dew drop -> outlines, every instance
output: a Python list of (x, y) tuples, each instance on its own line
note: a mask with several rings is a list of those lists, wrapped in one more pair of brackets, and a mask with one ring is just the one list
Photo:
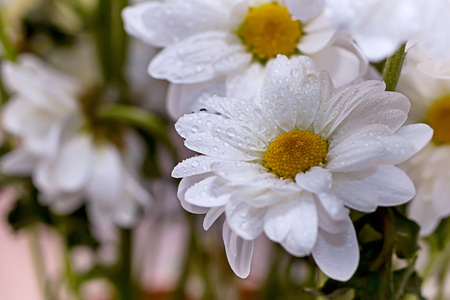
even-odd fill
[(235, 137), (236, 133), (236, 130), (233, 128), (228, 128), (226, 132), (229, 137)]

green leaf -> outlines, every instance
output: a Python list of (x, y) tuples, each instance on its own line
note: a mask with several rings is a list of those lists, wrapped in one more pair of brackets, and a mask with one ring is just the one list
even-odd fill
[(47, 207), (40, 205), (37, 199), (38, 197), (38, 192), (36, 188), (32, 186), (29, 192), (24, 194), (22, 198), (18, 199), (12, 209), (8, 215), (8, 222), (13, 229), (13, 230), (17, 231), (29, 226), (39, 223), (43, 223), (48, 225), (52, 225), (52, 220), (51, 213)]
[(65, 240), (67, 247), (70, 248), (79, 245), (85, 245), (95, 249), (99, 245), (97, 240), (92, 235), (91, 230), (91, 226), (88, 220), (85, 206), (81, 207), (73, 213), (66, 215), (59, 215), (55, 214), (46, 206), (41, 205), (38, 200), (39, 196), (38, 191), (29, 181), (25, 186), (29, 187), (29, 191), (23, 193), (22, 198), (17, 201), (8, 215), (8, 221), (13, 230), (18, 231), (32, 226), (36, 224), (44, 224), (51, 227), (60, 232)]
[(80, 245), (84, 245), (96, 249), (99, 245), (98, 241), (93, 237), (91, 230), (91, 225), (88, 219), (86, 211), (86, 206), (83, 206), (74, 212), (68, 215), (58, 216), (56, 215), (54, 216), (56, 228), (62, 233), (65, 239), (67, 247), (70, 248)]
[(425, 300), (421, 292), (422, 281), (418, 274), (411, 268), (405, 268), (394, 272), (393, 279), (394, 289), (400, 292), (396, 295), (400, 296), (405, 296), (409, 294), (415, 295), (419, 300)]
[(426, 239), (432, 248), (432, 251), (440, 252), (441, 251), (445, 248), (450, 239), (450, 235), (448, 234), (450, 229), (450, 217), (448, 217), (440, 221), (438, 226), (432, 234), (426, 238)]
[(360, 243), (363, 244), (371, 242), (378, 241), (382, 240), (383, 236), (380, 232), (376, 231), (373, 227), (366, 223), (363, 226), (359, 232), (358, 236), (359, 240)]
[(408, 219), (404, 216), (393, 209), (395, 217), (395, 223), (397, 242), (395, 252), (399, 258), (411, 258), (415, 256), (419, 247), (417, 242), (418, 240), (418, 235), (420, 227), (413, 221)]

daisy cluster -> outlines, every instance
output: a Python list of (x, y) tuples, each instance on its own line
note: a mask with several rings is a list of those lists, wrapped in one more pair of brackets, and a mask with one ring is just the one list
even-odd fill
[[(385, 86), (368, 61), (379, 61), (393, 54), (402, 43), (409, 42), (409, 47), (420, 48), (442, 59), (446, 59), (442, 52), (448, 39), (430, 37), (430, 28), (439, 28), (433, 34), (447, 36), (436, 24), (448, 10), (446, 1), (440, 1), (439, 5), (426, 5), (424, 1), (403, 1), (393, 4), (388, 1), (257, 1), (243, 0), (239, 1), (176, 1), (148, 2), (125, 9), (123, 15), (127, 32), (149, 44), (164, 48), (151, 62), (148, 68), (149, 75), (172, 82), (166, 103), (170, 116), (177, 120), (175, 127), (189, 149), (202, 154), (184, 161), (175, 168), (172, 175), (182, 179), (177, 193), (184, 208), (193, 213), (207, 213), (203, 225), (207, 230), (222, 214), (226, 215), (223, 232), (228, 261), (238, 276), (245, 277), (249, 274), (254, 239), (263, 233), (295, 256), (312, 255), (320, 268), (328, 277), (348, 281), (358, 266), (359, 250), (348, 209), (371, 213), (379, 206), (398, 206), (414, 198), (415, 189), (411, 180), (397, 165), (406, 161), (428, 144), (432, 136), (431, 126), (423, 124), (405, 125), (411, 104), (403, 94), (385, 91)], [(411, 217), (416, 220), (428, 219), (426, 210), (413, 208), (421, 201), (413, 201)], [(436, 228), (439, 219), (433, 215), (430, 220)], [(443, 182), (446, 178), (433, 172)], [(447, 210), (439, 210), (442, 215), (448, 215)], [(423, 164), (419, 154), (417, 165)], [(425, 173), (419, 168), (419, 177)]]
[[(1, 68), (0, 93), (2, 97), (1, 125), (6, 137), (0, 161), (1, 174), (28, 179), (38, 193), (37, 202), (58, 215), (68, 216), (85, 207), (89, 223), (101, 241), (119, 228), (134, 228), (153, 209), (154, 215), (166, 210), (161, 190), (171, 190), (187, 212), (204, 215), (203, 227), (206, 231), (220, 222), (225, 253), (232, 270), (241, 278), (251, 277), (253, 254), (261, 235), (278, 244), (291, 256), (311, 258), (309, 266), (317, 266), (335, 287), (354, 288), (356, 297), (365, 298), (363, 282), (384, 292), (401, 296), (412, 292), (409, 286), (421, 281), (414, 268), (419, 238), (427, 237), (434, 253), (450, 244), (444, 228), (450, 213), (450, 33), (450, 2), (446, 0), (369, 0), (181, 0), (135, 1), (129, 6), (101, 0), (56, 5), (62, 15), (69, 11), (78, 16), (62, 28), (78, 38), (74, 52), (52, 50), (53, 44), (63, 43), (62, 32), (51, 42), (38, 36), (32, 43), (25, 39), (0, 11)], [(174, 167), (166, 153), (176, 157), (174, 144), (179, 135), (185, 144), (177, 149), (185, 158)], [(401, 259), (409, 266), (397, 270), (392, 264)], [(431, 262), (429, 270), (436, 268), (436, 260), (450, 262), (448, 255)], [(171, 176), (179, 181), (177, 192), (172, 190)], [(394, 281), (401, 277), (402, 283), (384, 284), (382, 278)], [(13, 1), (4, 1), (0, 5), (6, 11)], [(192, 233), (192, 249), (196, 249), (197, 238)], [(328, 286), (314, 292), (324, 294)], [(127, 34), (134, 38), (129, 47)], [(160, 182), (164, 187), (152, 190)], [(195, 233), (195, 221), (190, 229)]]

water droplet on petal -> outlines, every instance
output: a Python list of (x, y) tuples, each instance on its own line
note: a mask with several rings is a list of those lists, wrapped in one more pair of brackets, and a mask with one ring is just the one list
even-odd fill
[(234, 137), (236, 134), (236, 130), (233, 128), (228, 128), (226, 132), (229, 137)]

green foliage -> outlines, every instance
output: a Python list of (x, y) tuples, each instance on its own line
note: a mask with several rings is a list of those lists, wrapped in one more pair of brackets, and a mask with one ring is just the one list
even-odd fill
[[(424, 299), (421, 294), (421, 279), (414, 270), (414, 265), (418, 247), (417, 243), (419, 227), (416, 223), (408, 219), (401, 213), (402, 208), (380, 208), (373, 213), (362, 215), (360, 213), (352, 214), (357, 235), (360, 246), (360, 264), (354, 276), (348, 282), (341, 282), (330, 279), (319, 289), (309, 291), (315, 295), (319, 295), (327, 299), (342, 299), (343, 295), (348, 295), (349, 289), (354, 291), (354, 299), (367, 300), (379, 300), (401, 299), (408, 294), (413, 294), (418, 299)], [(406, 268), (399, 270), (394, 270), (393, 260), (395, 256), (406, 260), (408, 264)]]
[(88, 246), (94, 249), (98, 246), (98, 242), (92, 235), (86, 212), (85, 206), (81, 207), (73, 213), (66, 215), (58, 215), (54, 213), (46, 206), (41, 205), (39, 201), (39, 195), (38, 191), (32, 184), (30, 180), (26, 180), (25, 186), (30, 189), (23, 191), (21, 196), (16, 202), (8, 216), (8, 221), (12, 228), (17, 231), (39, 224), (44, 224), (51, 227), (60, 232), (62, 237), (64, 237), (66, 246), (69, 248), (80, 245)]
[(13, 230), (17, 231), (30, 226), (34, 225), (38, 223), (43, 223), (48, 225), (52, 225), (52, 220), (51, 213), (48, 208), (40, 205), (37, 200), (38, 194), (37, 189), (33, 186), (31, 190), (23, 195), (22, 198), (18, 199), (12, 209), (9, 213), (8, 217), (8, 221), (11, 226)]
[(438, 226), (432, 234), (426, 238), (426, 240), (429, 244), (432, 252), (439, 252), (443, 251), (450, 240), (450, 234), (449, 236), (450, 228), (450, 217), (448, 217), (440, 221)]

